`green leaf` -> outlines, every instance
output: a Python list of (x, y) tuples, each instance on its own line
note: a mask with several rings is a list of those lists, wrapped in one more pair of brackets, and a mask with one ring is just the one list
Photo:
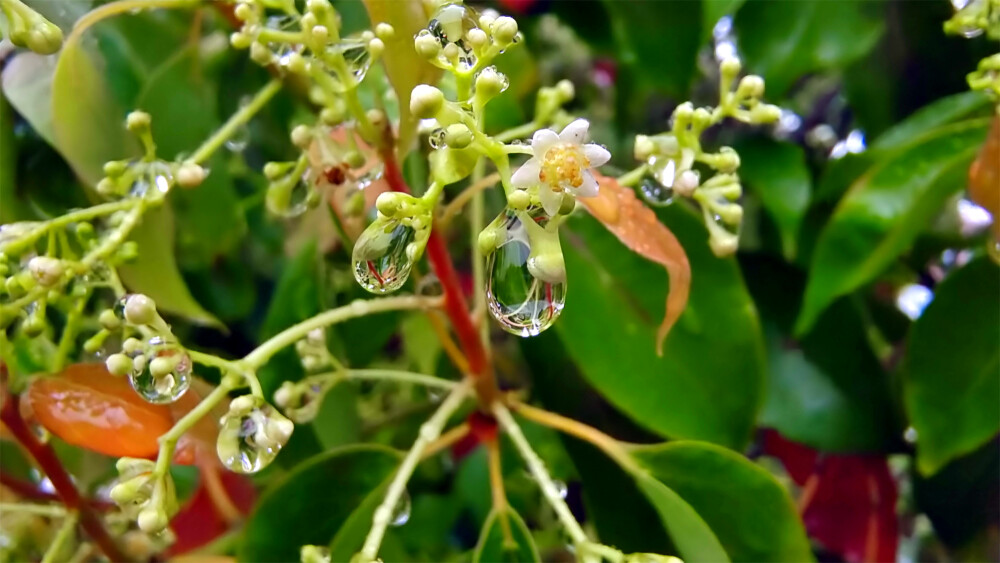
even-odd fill
[[(695, 71), (697, 52), (701, 41), (702, 3), (697, 1), (673, 2), (632, 2), (605, 0), (603, 4), (607, 9), (621, 62), (635, 71), (637, 76), (669, 95), (686, 96)], [(663, 53), (671, 53), (668, 58)]]
[(714, 533), (694, 509), (669, 487), (650, 475), (640, 473), (635, 475), (636, 483), (655, 509), (684, 561), (691, 562), (712, 562), (723, 563), (731, 560)]
[(16, 110), (46, 142), (55, 147), (55, 136), (53, 123), (52, 86), (57, 58), (53, 56), (44, 56), (29, 51), (18, 54), (3, 68), (2, 79), (3, 94)]
[(275, 562), (298, 561), (300, 546), (307, 544), (325, 545), (356, 511), (357, 507), (387, 480), (399, 464), (401, 457), (398, 452), (381, 446), (364, 445), (347, 447), (322, 454), (298, 466), (279, 482), (274, 484), (262, 495), (244, 528), (242, 539), (236, 554), (238, 561)]
[(984, 92), (969, 91), (942, 98), (925, 106), (883, 133), (870, 145), (869, 150), (884, 151), (902, 148), (920, 140), (922, 137), (940, 127), (971, 115), (981, 110), (990, 108), (990, 99)]
[(181, 316), (199, 324), (220, 327), (224, 326), (194, 300), (181, 275), (176, 262), (174, 251), (174, 237), (175, 229), (173, 212), (169, 207), (163, 206), (146, 212), (140, 225), (132, 232), (130, 239), (138, 244), (138, 258), (131, 263), (120, 266), (118, 270), (124, 283), (131, 291), (148, 295), (156, 302), (158, 309), (164, 312)]
[[(765, 470), (736, 453), (710, 444), (693, 442), (672, 442), (666, 444), (636, 447), (630, 451), (631, 456), (655, 479), (690, 505), (711, 529), (733, 561), (809, 561), (813, 559), (808, 540), (791, 498), (781, 484)], [(649, 486), (639, 481), (642, 488)]]
[(740, 176), (751, 192), (758, 197), (777, 226), (781, 239), (783, 255), (790, 260), (796, 255), (798, 230), (809, 203), (811, 188), (811, 177), (802, 147), (762, 138), (736, 146), (741, 161)]
[[(149, 74), (134, 104), (151, 115), (158, 156), (170, 160), (185, 152), (191, 152), (220, 125), (217, 115), (212, 77), (206, 75), (197, 49), (187, 48), (175, 53)], [(217, 257), (233, 247), (244, 233), (246, 226), (231, 176), (224, 160), (224, 154), (219, 154), (204, 166), (210, 171), (204, 182), (195, 189), (174, 189), (168, 198), (177, 216), (178, 254), (187, 267), (206, 267)]]
[(384, 0), (364, 0), (372, 26), (384, 22), (393, 26), (395, 32), (393, 37), (385, 41), (385, 51), (382, 56), (389, 80), (396, 92), (400, 110), (400, 126), (397, 134), (400, 158), (410, 151), (418, 120), (409, 113), (409, 100), (413, 88), (420, 84), (434, 84), (442, 72), (417, 55), (413, 47), (413, 37), (428, 24), (429, 19), (422, 2), (416, 1)]
[[(523, 519), (514, 511), (510, 509), (491, 511), (482, 530), (472, 559), (473, 563), (530, 562), (540, 562), (541, 559), (530, 532)], [(510, 543), (504, 536), (504, 519), (510, 533)]]
[(807, 73), (837, 68), (861, 57), (874, 47), (883, 31), (883, 24), (878, 5), (857, 0), (828, 1), (824, 0), (802, 0), (794, 2), (776, 2), (764, 0), (751, 0), (742, 6), (734, 21), (737, 36), (749, 71), (764, 77), (772, 97), (782, 97), (796, 80)]
[(384, 499), (388, 488), (388, 483), (392, 476), (391, 473), (385, 481), (370, 492), (350, 514), (337, 531), (329, 546), (331, 561), (348, 561), (361, 549), (368, 532), (371, 528), (375, 511)]
[(757, 316), (734, 259), (717, 259), (706, 244), (707, 234), (701, 221), (683, 204), (661, 210), (659, 216), (672, 230), (688, 253), (693, 279), (689, 304), (666, 340), (662, 358), (655, 353), (656, 330), (661, 317), (668, 276), (661, 267), (630, 252), (598, 222), (588, 216), (576, 217), (566, 225), (564, 251), (568, 273), (569, 295), (566, 308), (555, 326), (569, 353), (586, 377), (608, 400), (641, 425), (668, 437), (702, 439), (738, 449), (747, 442), (759, 406), (764, 370), (764, 348)]
[(124, 126), (125, 112), (115, 102), (106, 82), (99, 55), (84, 46), (77, 36), (63, 45), (52, 81), (52, 123), (55, 146), (82, 180), (89, 185), (95, 185), (103, 175), (103, 164), (110, 160), (117, 160), (136, 154), (138, 145), (135, 139), (126, 133)]
[(1000, 431), (1000, 404), (996, 400), (1000, 393), (1000, 314), (1000, 268), (987, 257), (981, 257), (946, 278), (936, 289), (934, 299), (912, 327), (904, 364), (903, 396), (911, 422), (917, 433), (917, 465), (922, 473), (930, 476), (952, 459), (973, 451)]
[(964, 185), (968, 166), (985, 137), (987, 123), (981, 119), (944, 127), (918, 144), (877, 166), (858, 180), (839, 204), (829, 223), (821, 233), (814, 252), (803, 306), (795, 331), (800, 335), (810, 328), (821, 312), (836, 298), (851, 292), (876, 278), (904, 251), (941, 208), (947, 198)]

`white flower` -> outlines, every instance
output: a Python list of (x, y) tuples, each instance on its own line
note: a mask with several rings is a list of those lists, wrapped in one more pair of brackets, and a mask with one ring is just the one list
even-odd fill
[(538, 187), (538, 195), (544, 209), (551, 216), (557, 213), (561, 204), (563, 191), (582, 197), (592, 197), (598, 194), (598, 183), (590, 172), (590, 168), (602, 165), (610, 160), (610, 154), (604, 147), (594, 144), (582, 144), (588, 135), (589, 122), (583, 119), (577, 119), (565, 127), (560, 134), (547, 128), (536, 131), (531, 140), (532, 157), (513, 174), (511, 181), (514, 188), (527, 189)]

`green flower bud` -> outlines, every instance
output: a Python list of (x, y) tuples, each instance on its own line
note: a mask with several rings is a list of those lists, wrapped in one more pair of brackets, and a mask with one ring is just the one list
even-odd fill
[(266, 66), (270, 64), (274, 58), (273, 53), (264, 45), (258, 42), (255, 42), (250, 45), (250, 58), (259, 65)]
[(473, 140), (473, 133), (466, 125), (457, 123), (448, 126), (445, 131), (444, 142), (450, 147), (456, 149), (463, 149), (469, 146)]
[(731, 80), (741, 72), (742, 66), (739, 60), (733, 57), (729, 57), (722, 61), (720, 65), (720, 71), (724, 76), (728, 76), (730, 80)]
[(99, 314), (98, 321), (102, 327), (107, 330), (117, 330), (121, 325), (121, 321), (115, 313), (110, 309), (105, 309)]
[(760, 76), (752, 75), (748, 75), (741, 79), (737, 88), (737, 95), (746, 98), (759, 98), (763, 96), (765, 86), (764, 81)]
[(173, 372), (177, 365), (177, 360), (171, 356), (163, 355), (165, 356), (158, 356), (152, 359), (149, 364), (149, 370), (152, 376), (156, 378), (160, 378), (168, 375)]
[(390, 24), (383, 22), (379, 22), (376, 26), (374, 31), (376, 36), (385, 41), (391, 39), (395, 36), (395, 29)]
[(127, 375), (133, 371), (133, 360), (124, 354), (117, 353), (109, 356), (105, 361), (105, 365), (111, 375), (122, 376)]
[(137, 521), (139, 528), (146, 533), (157, 533), (166, 528), (168, 522), (168, 518), (164, 510), (158, 507), (149, 507), (140, 511)]
[(151, 117), (148, 113), (137, 110), (129, 113), (126, 119), (126, 125), (127, 129), (135, 133), (147, 130), (151, 124)]
[(526, 210), (530, 203), (530, 196), (526, 190), (516, 189), (511, 192), (507, 197), (507, 203), (512, 209), (520, 211)]
[(66, 270), (62, 261), (55, 258), (44, 256), (35, 256), (28, 263), (28, 269), (36, 281), (43, 287), (50, 287), (58, 283), (61, 279)]
[(496, 250), (499, 240), (499, 235), (493, 228), (488, 227), (479, 233), (478, 240), (478, 247), (480, 252), (483, 256), (487, 256)]
[(442, 48), (439, 40), (429, 33), (423, 33), (417, 35), (414, 40), (414, 49), (420, 57), (430, 60), (438, 56), (441, 52)]
[(133, 294), (127, 298), (124, 309), (124, 315), (127, 322), (136, 325), (149, 325), (155, 322), (158, 318), (155, 302), (150, 298), (142, 294)]
[(126, 263), (134, 261), (138, 256), (138, 244), (134, 241), (128, 241), (123, 243), (118, 252), (118, 257), (121, 261)]
[(307, 149), (313, 140), (313, 133), (312, 129), (305, 125), (298, 125), (291, 130), (290, 138), (293, 144), (302, 149)]
[(201, 185), (207, 175), (206, 170), (198, 164), (191, 162), (186, 162), (181, 165), (176, 173), (177, 184), (185, 188), (193, 188)]
[[(242, 50), (250, 48), (253, 42), (252, 37), (242, 32), (237, 31), (232, 33), (229, 38), (231, 46), (236, 49)], [(246, 5), (242, 5), (239, 7), (243, 7)]]
[(495, 41), (501, 45), (508, 45), (514, 41), (518, 33), (518, 24), (513, 18), (506, 16), (501, 16), (494, 21), (492, 27), (492, 33)]
[(420, 119), (427, 119), (432, 118), (441, 111), (444, 103), (444, 95), (440, 90), (433, 86), (422, 84), (415, 87), (411, 93), (410, 106), (411, 113), (416, 117)]
[(380, 58), (385, 49), (385, 45), (383, 41), (378, 38), (374, 38), (368, 42), (368, 49), (370, 56), (374, 59)]
[(124, 161), (109, 161), (104, 164), (103, 169), (105, 175), (112, 178), (116, 178), (124, 174), (128, 167), (128, 163)]
[(476, 96), (483, 102), (492, 99), (507, 89), (509, 83), (507, 77), (491, 66), (480, 71), (476, 77), (475, 86)]

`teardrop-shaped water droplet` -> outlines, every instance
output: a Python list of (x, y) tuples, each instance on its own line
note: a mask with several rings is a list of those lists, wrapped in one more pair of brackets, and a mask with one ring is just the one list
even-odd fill
[(129, 194), (134, 197), (158, 199), (168, 193), (174, 184), (174, 178), (168, 165), (160, 161), (140, 164), (140, 168), (129, 189)]
[(266, 194), (265, 201), (268, 211), (277, 216), (288, 219), (298, 217), (319, 203), (320, 195), (313, 185), (310, 172), (306, 172), (296, 182), (294, 178), (287, 177), (277, 180), (269, 186)]
[(674, 192), (673, 189), (665, 186), (652, 177), (644, 177), (639, 183), (640, 192), (645, 200), (652, 205), (657, 206), (666, 206), (672, 204)]
[(190, 388), (192, 364), (189, 357), (182, 349), (171, 346), (158, 337), (154, 337), (148, 343), (143, 352), (133, 358), (133, 370), (129, 375), (129, 382), (138, 395), (150, 403), (159, 404), (171, 403), (179, 399)]
[(242, 124), (236, 128), (229, 138), (225, 142), (225, 147), (232, 152), (242, 152), (249, 144), (251, 135), (250, 130), (247, 124)]
[[(275, 62), (282, 67), (286, 67), (291, 59), (291, 55), (295, 53), (301, 53), (303, 50), (303, 46), (299, 44), (292, 44), (281, 42), (269, 42), (267, 45), (269, 50), (273, 53)], [(293, 32), (297, 31), (298, 23), (296, 18), (290, 15), (276, 15), (268, 18), (265, 23), (265, 27), (271, 30)]]
[(361, 286), (372, 293), (383, 294), (397, 290), (407, 281), (412, 265), (406, 251), (407, 245), (414, 239), (415, 233), (413, 228), (403, 225), (397, 220), (375, 221), (364, 231), (354, 246), (353, 255), (355, 278)]
[(286, 444), (294, 429), (294, 424), (261, 398), (250, 395), (245, 395), (232, 400), (228, 413), (222, 418), (217, 443), (217, 453), (222, 464), (233, 472), (248, 474), (257, 472), (271, 463), (282, 447)]
[(399, 527), (405, 525), (410, 519), (412, 508), (411, 498), (408, 492), (404, 490), (403, 494), (400, 497), (393, 509), (390, 521), (390, 526)]
[(342, 74), (345, 68), (330, 68), (329, 72), (333, 80), (330, 85), (334, 91), (342, 93), (354, 87), (358, 83), (362, 81), (371, 67), (372, 58), (368, 48), (368, 42), (360, 37), (349, 37), (336, 44), (327, 48), (327, 56), (342, 55), (346, 66), (346, 72), (350, 75), (347, 79), (354, 83), (345, 82), (345, 78)]
[(676, 180), (676, 163), (673, 159), (658, 156), (654, 156), (649, 158), (647, 163), (652, 171), (653, 177), (656, 181), (666, 188), (672, 189)]
[(566, 483), (560, 480), (554, 480), (553, 483), (556, 492), (560, 498), (565, 499), (568, 494), (568, 487)]
[(487, 276), (486, 283), (487, 305), (492, 315), (507, 332), (524, 337), (537, 335), (552, 325), (561, 312), (565, 302), (566, 280), (555, 282), (544, 281), (534, 277), (529, 268), (531, 250), (524, 226), (516, 213), (508, 212), (508, 219), (505, 227), (506, 237), (495, 250), (487, 256), (486, 267)]

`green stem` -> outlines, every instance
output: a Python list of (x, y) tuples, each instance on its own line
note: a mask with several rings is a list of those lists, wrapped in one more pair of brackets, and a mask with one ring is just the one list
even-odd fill
[(538, 483), (544, 496), (556, 513), (560, 521), (566, 529), (575, 545), (585, 544), (589, 541), (582, 528), (573, 515), (547, 470), (542, 460), (534, 450), (507, 408), (496, 402), (493, 407), (493, 412), (501, 426), (511, 439), (525, 461), (531, 474)]
[(57, 373), (61, 371), (65, 365), (69, 354), (75, 344), (76, 336), (80, 327), (80, 323), (91, 291), (88, 289), (85, 295), (76, 301), (75, 305), (70, 311), (67, 316), (66, 323), (62, 333), (51, 371), (53, 373)]
[[(485, 278), (484, 258), (478, 250), (478, 238), (485, 225), (485, 206), (484, 195), (481, 191), (475, 193), (471, 202), (470, 217), (470, 247), (472, 251), (474, 308), (476, 312), (482, 314), (486, 313)], [(472, 183), (474, 184), (482, 180), (485, 170), (485, 162), (484, 158), (478, 158), (472, 174)], [(480, 336), (488, 355), (490, 351), (489, 323), (480, 319)]]
[(393, 512), (405, 490), (407, 484), (428, 445), (440, 436), (448, 420), (463, 403), (471, 391), (469, 379), (466, 379), (445, 398), (436, 412), (420, 428), (418, 436), (392, 480), (382, 503), (374, 512), (372, 527), (360, 553), (362, 562), (373, 562), (377, 560), (378, 552), (383, 536), (392, 519)]
[(167, 9), (187, 8), (197, 5), (201, 0), (122, 0), (103, 5), (88, 12), (76, 22), (72, 31), (64, 44), (67, 45), (78, 38), (85, 30), (102, 20), (113, 16), (136, 11), (162, 8)]
[(200, 164), (206, 161), (229, 139), (236, 133), (237, 129), (249, 122), (281, 88), (282, 84), (280, 79), (273, 79), (259, 91), (250, 102), (243, 106), (227, 120), (225, 124), (200, 146), (187, 161)]
[(514, 140), (532, 136), (534, 132), (542, 127), (537, 122), (533, 121), (504, 131), (493, 136), (494, 140), (504, 143)]
[(196, 406), (175, 423), (173, 427), (159, 438), (161, 448), (156, 463), (155, 474), (161, 478), (167, 474), (176, 444), (180, 437), (192, 427), (203, 417), (208, 414), (218, 403), (228, 397), (228, 393), (237, 386), (232, 378), (224, 377), (219, 385)]
[(631, 187), (637, 185), (648, 172), (648, 165), (642, 164), (636, 168), (622, 175), (617, 178), (618, 183), (623, 186), (627, 186)]
[(347, 305), (327, 311), (290, 327), (266, 341), (245, 357), (240, 363), (254, 371), (267, 362), (275, 353), (305, 337), (310, 331), (366, 315), (397, 310), (434, 308), (441, 305), (441, 297), (398, 296), (364, 301), (357, 300)]
[(406, 383), (413, 383), (433, 387), (448, 389), (453, 389), (460, 384), (454, 381), (444, 379), (434, 376), (404, 371), (380, 369), (351, 369), (344, 372), (334, 372), (330, 374), (333, 378), (340, 374), (348, 379), (369, 380), (388, 380)]
[(37, 241), (40, 237), (57, 229), (76, 223), (102, 216), (111, 214), (115, 212), (129, 209), (137, 205), (140, 200), (132, 199), (124, 200), (101, 204), (83, 209), (77, 210), (55, 218), (41, 224), (34, 230), (20, 238), (0, 248), (1, 251), (9, 255), (16, 255)]
[(19, 512), (29, 514), (54, 518), (66, 516), (67, 512), (66, 508), (61, 505), (28, 504), (16, 503), (0, 503), (0, 513), (4, 513)]
[(47, 549), (41, 563), (54, 563), (57, 559), (67, 541), (76, 530), (78, 519), (78, 514), (75, 510), (68, 513), (51, 545)]

